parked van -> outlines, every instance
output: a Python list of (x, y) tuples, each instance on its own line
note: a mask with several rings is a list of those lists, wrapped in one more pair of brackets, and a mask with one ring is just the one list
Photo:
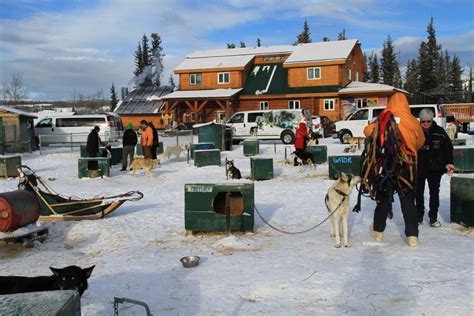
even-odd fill
[(295, 110), (271, 110), (249, 111), (238, 112), (233, 115), (227, 123), (227, 125), (232, 127), (233, 135), (233, 140), (237, 143), (242, 140), (249, 138), (255, 138), (263, 140), (281, 139), (284, 144), (293, 144), (295, 140), (295, 132), (302, 120), (306, 121), (308, 128), (312, 130), (312, 123), (310, 111), (303, 109), (297, 109)]
[(117, 141), (121, 138), (119, 133), (123, 130), (120, 118), (117, 114), (113, 113), (107, 114), (81, 115), (72, 115), (48, 117), (41, 120), (35, 125), (35, 134), (37, 138), (42, 144), (53, 143), (67, 143), (71, 142), (78, 143), (83, 143), (87, 142), (87, 137), (94, 126), (99, 126), (100, 130), (99, 135), (104, 142), (112, 142)]
[[(384, 106), (374, 106), (372, 107), (368, 107), (362, 108), (353, 113), (344, 120), (336, 122), (336, 128), (337, 136), (342, 143), (346, 143), (350, 137), (365, 137), (363, 131), (366, 125), (381, 113), (386, 107)], [(444, 110), (442, 106), (434, 104), (424, 104), (422, 105), (410, 105), (411, 112), (417, 119), (421, 110), (426, 108), (432, 110), (434, 114), (434, 119), (438, 125), (444, 129), (446, 123)]]

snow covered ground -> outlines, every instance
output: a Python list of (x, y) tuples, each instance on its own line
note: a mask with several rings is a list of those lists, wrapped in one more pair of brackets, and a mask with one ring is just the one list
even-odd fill
[[(350, 224), (351, 248), (336, 249), (329, 235), (329, 222), (304, 235), (284, 235), (273, 230), (256, 217), (255, 232), (227, 237), (223, 234), (184, 236), (184, 184), (189, 183), (222, 183), (239, 180), (225, 180), (225, 168), (213, 166), (197, 168), (185, 161), (163, 161), (160, 169), (154, 169), (154, 179), (146, 178), (142, 171), (135, 177), (119, 171), (120, 166), (113, 166), (109, 179), (77, 179), (77, 159), (80, 152), (65, 149), (56, 153), (22, 155), (22, 161), (45, 179), (55, 179), (48, 183), (61, 194), (88, 197), (100, 194), (116, 194), (134, 190), (141, 190), (145, 195), (141, 201), (127, 203), (103, 220), (53, 223), (47, 240), (30, 248), (12, 245), (0, 245), (0, 275), (50, 275), (49, 266), (60, 267), (69, 265), (96, 266), (89, 281), (89, 288), (82, 297), (82, 311), (84, 315), (113, 315), (113, 297), (126, 297), (147, 302), (154, 315), (253, 315), (257, 314), (286, 315), (345, 314), (368, 315), (466, 315), (474, 312), (474, 273), (473, 236), (470, 231), (449, 222), (450, 195), (449, 176), (443, 176), (440, 197), (440, 228), (430, 228), (426, 223), (420, 226), (420, 247), (410, 249), (404, 242), (404, 226), (398, 202), (394, 206), (394, 219), (388, 222), (383, 243), (374, 242), (368, 229), (373, 217), (374, 201), (362, 199), (362, 213), (351, 213)], [(261, 156), (274, 158), (274, 180), (255, 182), (255, 203), (260, 212), (274, 225), (287, 230), (301, 230), (316, 224), (328, 215), (323, 201), (327, 190), (333, 182), (327, 178), (328, 164), (318, 165), (317, 169), (304, 172), (284, 163), (284, 145), (269, 143), (261, 145)], [(245, 178), (250, 175), (249, 158), (243, 156), (242, 145), (237, 145), (232, 152), (224, 152), (221, 157), (233, 159)], [(178, 259), (187, 255), (201, 256), (200, 266), (189, 269), (184, 269)], [(345, 146), (330, 138), (321, 142), (327, 144), (329, 154), (340, 154)], [(143, 315), (143, 307), (120, 305), (120, 315)], [(16, 190), (17, 179), (0, 180), (0, 191)], [(351, 196), (351, 208), (356, 202), (356, 191)]]

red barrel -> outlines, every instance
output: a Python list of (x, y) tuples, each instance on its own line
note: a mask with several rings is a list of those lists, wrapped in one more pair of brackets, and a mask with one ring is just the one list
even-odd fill
[(40, 214), (40, 206), (39, 202), (34, 194), (30, 192), (21, 190), (18, 190), (10, 192), (0, 193), (0, 231), (5, 232), (12, 231), (16, 229), (27, 225), (36, 222)]

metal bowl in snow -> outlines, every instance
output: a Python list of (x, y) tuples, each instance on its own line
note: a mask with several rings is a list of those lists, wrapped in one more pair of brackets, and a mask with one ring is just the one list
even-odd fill
[(186, 256), (180, 259), (180, 260), (184, 268), (191, 268), (197, 266), (199, 263), (200, 257), (198, 256)]

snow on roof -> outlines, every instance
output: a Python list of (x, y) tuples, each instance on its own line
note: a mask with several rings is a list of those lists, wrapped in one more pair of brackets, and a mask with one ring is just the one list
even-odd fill
[(385, 91), (389, 92), (394, 91), (398, 91), (406, 94), (410, 94), (410, 93), (402, 89), (397, 88), (392, 86), (378, 83), (369, 83), (365, 82), (353, 81), (339, 91), (339, 94), (356, 93), (366, 92), (373, 91)]
[(37, 116), (32, 113), (19, 110), (15, 108), (10, 107), (2, 105), (0, 105), (0, 110), (3, 110), (9, 112), (18, 114), (24, 116), (35, 118), (37, 118)]
[(163, 97), (161, 97), (165, 100), (170, 99), (195, 98), (227, 98), (232, 96), (242, 90), (241, 88), (237, 89), (223, 89), (201, 90), (175, 91)]
[(355, 38), (350, 40), (332, 41), (303, 44), (296, 46), (293, 52), (289, 57), (284, 63), (285, 64), (301, 63), (306, 62), (316, 61), (331, 60), (346, 59), (358, 41)]
[(208, 58), (210, 57), (202, 58), (188, 58), (174, 69), (175, 71), (184, 70), (202, 69), (217, 68), (237, 68), (244, 67), (253, 59), (254, 55), (244, 55), (242, 56), (227, 56)]
[(292, 52), (298, 46), (288, 45), (278, 45), (280, 46), (250, 47), (243, 48), (225, 49), (209, 50), (197, 51), (187, 55), (186, 58), (197, 58), (216, 57), (231, 56), (235, 56), (252, 55), (250, 56), (269, 54), (287, 54)]

